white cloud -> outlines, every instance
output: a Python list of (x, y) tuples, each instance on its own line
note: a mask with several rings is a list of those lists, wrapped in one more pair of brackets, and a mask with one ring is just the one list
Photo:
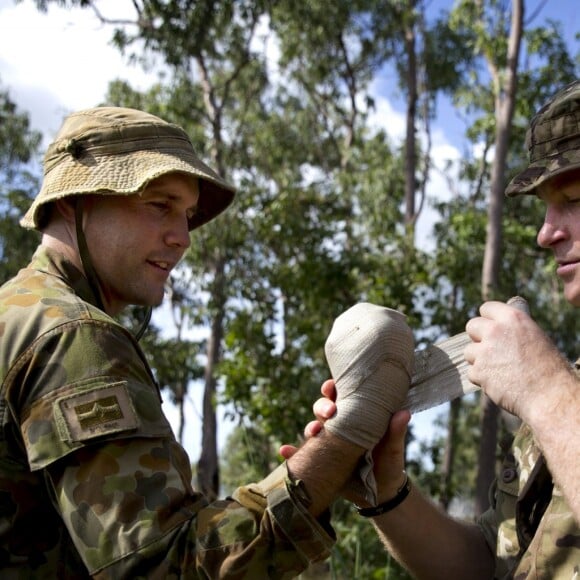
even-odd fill
[(368, 121), (370, 127), (375, 130), (384, 129), (394, 143), (399, 143), (404, 139), (406, 123), (405, 116), (394, 108), (391, 101), (382, 96), (375, 96), (375, 101), (373, 109), (369, 113)]
[[(139, 88), (144, 88), (156, 79), (152, 75), (147, 75), (138, 68), (127, 64), (118, 50), (109, 44), (113, 28), (101, 24), (90, 9), (67, 9), (51, 6), (47, 14), (40, 13), (31, 1), (17, 4), (3, 2), (0, 6), (0, 80), (20, 109), (29, 113), (33, 128), (40, 130), (50, 139), (58, 129), (64, 116), (71, 111), (98, 105), (104, 98), (110, 80), (124, 78)], [(131, 16), (127, 11), (128, 4), (112, 0), (104, 0), (99, 3), (100, 12), (112, 17)], [(124, 6), (125, 13), (118, 11)]]
[[(426, 250), (434, 248), (431, 236), (432, 228), (438, 216), (428, 201), (435, 199), (441, 201), (450, 199), (451, 195), (444, 173), (456, 183), (457, 161), (461, 158), (461, 154), (457, 147), (451, 143), (443, 131), (439, 128), (432, 128), (431, 142), (431, 149), (430, 153), (432, 166), (426, 190), (427, 199), (416, 225), (416, 241), (418, 246)], [(396, 146), (403, 143), (406, 133), (406, 121), (405, 114), (397, 110), (389, 99), (382, 96), (375, 96), (375, 105), (369, 116), (369, 125), (376, 130), (383, 129)], [(419, 133), (419, 137), (425, 146), (426, 141), (425, 136)]]

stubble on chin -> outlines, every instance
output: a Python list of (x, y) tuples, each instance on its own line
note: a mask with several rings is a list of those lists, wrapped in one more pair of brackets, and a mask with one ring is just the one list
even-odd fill
[(573, 278), (566, 282), (564, 280), (560, 280), (560, 284), (562, 284), (562, 292), (564, 297), (572, 306), (577, 308), (580, 307), (580, 279)]

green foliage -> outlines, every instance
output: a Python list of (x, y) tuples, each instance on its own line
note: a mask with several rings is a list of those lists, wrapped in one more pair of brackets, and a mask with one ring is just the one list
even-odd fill
[(340, 104), (345, 93), (340, 84), (346, 78), (352, 78), (361, 83), (369, 82), (377, 55), (377, 46), (367, 23), (366, 17), (373, 3), (365, 0), (329, 3), (324, 1), (296, 2), (292, 0), (282, 0), (271, 4), (271, 26), (281, 40), (281, 51), (279, 64), (289, 76), (298, 80), (300, 84), (310, 85), (305, 79), (318, 79), (320, 93), (327, 99), (335, 98), (334, 102), (326, 101), (325, 106), (340, 108)]
[(474, 55), (469, 49), (473, 37), (469, 30), (457, 29), (452, 26), (447, 14), (443, 13), (425, 32), (422, 59), (428, 77), (428, 83), (430, 90), (434, 93), (440, 91), (450, 94), (457, 90), (474, 65)]
[(20, 112), (6, 91), (0, 91), (0, 283), (4, 282), (10, 278), (28, 262), (39, 240), (38, 234), (24, 229), (19, 225), (19, 220), (27, 210), (39, 187), (38, 179), (32, 168), (32, 163), (37, 153), (41, 137), (38, 132), (31, 130), (28, 115)]
[(436, 250), (430, 258), (429, 269), (433, 282), (425, 298), (425, 304), (432, 314), (431, 321), (442, 334), (452, 335), (462, 331), (466, 320), (475, 313), (474, 309), (481, 301), (481, 273), (485, 235), (486, 214), (464, 199), (459, 198), (437, 206), (443, 219), (434, 227), (434, 235), (436, 242)]
[(246, 485), (250, 482), (257, 482), (262, 479), (276, 467), (277, 463), (274, 459), (276, 455), (276, 449), (270, 438), (264, 435), (261, 430), (250, 425), (238, 424), (231, 433), (228, 438), (220, 461), (222, 490), (225, 495), (230, 495), (239, 486)]
[(12, 100), (7, 91), (0, 91), (0, 169), (2, 173), (10, 177), (14, 177), (16, 170), (20, 170), (22, 166), (32, 160), (38, 149), (41, 137), (37, 131), (31, 130), (29, 118), (26, 113), (19, 112), (17, 106)]
[[(456, 427), (455, 440), (449, 443), (454, 447), (454, 460), (451, 469), (451, 478), (450, 487), (447, 491), (456, 503), (470, 501), (472, 497), (475, 486), (477, 463), (477, 450), (480, 438), (479, 409), (479, 396), (475, 394), (468, 397), (464, 397), (461, 401)], [(443, 492), (441, 479), (444, 455), (444, 451), (447, 444), (448, 412), (443, 410), (433, 424), (434, 437), (426, 441), (419, 441), (415, 452), (409, 459), (409, 471), (412, 475), (414, 481), (435, 501), (439, 501)], [(429, 458), (431, 465), (429, 469), (425, 469), (424, 458)]]
[(0, 182), (0, 283), (3, 283), (16, 274), (18, 270), (26, 265), (39, 241), (38, 233), (23, 229), (18, 222), (30, 205), (32, 197), (37, 192), (31, 188), (38, 182), (33, 182), (29, 189), (19, 188), (11, 188)]
[[(120, 79), (110, 85), (107, 103), (141, 108), (184, 126), (200, 156), (239, 186), (238, 198), (225, 214), (192, 235), (192, 245), (171, 285), (171, 308), (177, 337), (169, 339), (153, 326), (142, 341), (160, 382), (179, 404), (202, 374), (207, 334), (218, 322), (223, 333), (218, 369), (221, 387), (215, 399), (227, 403), (238, 425), (223, 454), (222, 475), (227, 488), (261, 478), (270, 469), (278, 442), (294, 442), (312, 416), (311, 406), (328, 371), (322, 350), (333, 319), (356, 301), (367, 300), (405, 311), (419, 341), (429, 342), (460, 331), (479, 306), (492, 142), (495, 131), (495, 101), (484, 59), (504, 65), (509, 11), (500, 0), (460, 0), (449, 14), (434, 15), (428, 3), (366, 0), (327, 2), (204, 0), (135, 0), (135, 27), (116, 23), (112, 39), (132, 62), (149, 67), (160, 59), (166, 66), (157, 84), (142, 94)], [(427, 254), (410, 243), (403, 220), (405, 169), (400, 145), (368, 121), (375, 105), (373, 88), (380, 84), (390, 97), (406, 94), (407, 49), (405, 32), (414, 32), (420, 71), (424, 123), (434, 118), (437, 95), (444, 91), (466, 119), (466, 151), (461, 160), (457, 184), (449, 172), (450, 188), (460, 192), (450, 200), (433, 206), (441, 220), (434, 228), (435, 250)], [(572, 357), (579, 329), (572, 309), (564, 305), (549, 255), (535, 247), (535, 232), (542, 219), (542, 207), (533, 197), (506, 201), (503, 218), (504, 243), (497, 297), (503, 300), (517, 293), (528, 299), (533, 316)], [(523, 136), (532, 113), (556, 87), (577, 76), (577, 65), (568, 53), (558, 23), (527, 29), (508, 161), (508, 178), (527, 162)], [(357, 518), (347, 504), (337, 504), (333, 517), (340, 538), (332, 557), (331, 572), (335, 578), (406, 578), (384, 549), (367, 521)], [(464, 401), (459, 412), (450, 492), (469, 500), (476, 468), (477, 400)], [(409, 469), (418, 486), (437, 499), (442, 493), (441, 470), (445, 432), (443, 415), (440, 435), (431, 444), (417, 442), (418, 452), (409, 458)], [(7, 106), (0, 107), (0, 167), (19, 169), (33, 143), (17, 139), (29, 133), (27, 124)], [(10, 210), (0, 222), (1, 237), (20, 249), (16, 219), (26, 207), (32, 181), (5, 188), (7, 181), (2, 174), (2, 199)], [(37, 0), (37, 6), (91, 6), (87, 0)], [(419, 159), (428, 162), (426, 147), (416, 139)], [(136, 311), (130, 323), (137, 329), (144, 313)]]

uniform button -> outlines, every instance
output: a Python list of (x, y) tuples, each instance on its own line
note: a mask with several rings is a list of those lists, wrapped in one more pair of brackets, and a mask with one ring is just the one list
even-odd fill
[(502, 476), (502, 481), (505, 483), (510, 483), (515, 480), (517, 476), (517, 472), (515, 468), (510, 468), (503, 469)]

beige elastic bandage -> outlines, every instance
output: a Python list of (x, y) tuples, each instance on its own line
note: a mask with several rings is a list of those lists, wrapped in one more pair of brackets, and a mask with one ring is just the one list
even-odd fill
[(336, 435), (368, 450), (359, 475), (367, 498), (372, 504), (376, 503), (376, 486), (372, 470), (372, 457), (370, 452), (383, 436), (393, 413), (401, 408), (409, 388), (414, 358), (414, 342), (412, 332), (406, 322), (406, 317), (398, 311), (368, 303), (359, 303), (340, 315), (335, 321), (325, 344), (326, 357), (337, 391), (337, 413), (325, 423), (325, 428)]

